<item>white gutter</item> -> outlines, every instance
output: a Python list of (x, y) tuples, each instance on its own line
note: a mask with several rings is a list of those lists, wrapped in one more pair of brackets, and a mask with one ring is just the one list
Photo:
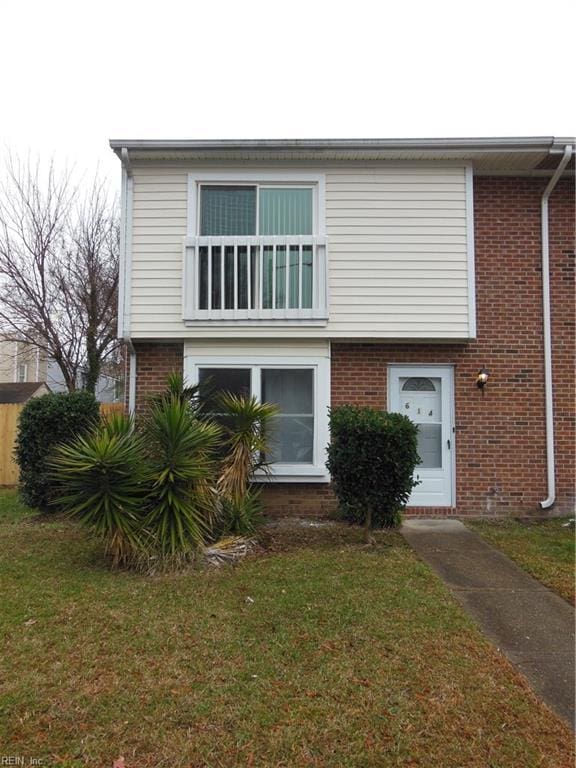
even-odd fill
[(183, 140), (110, 139), (110, 146), (121, 157), (130, 150), (181, 150), (185, 149), (202, 150), (218, 149), (223, 150), (262, 150), (266, 149), (285, 150), (308, 149), (373, 149), (436, 150), (457, 149), (483, 151), (523, 151), (545, 152), (556, 153), (562, 150), (563, 146), (573, 140), (551, 137), (479, 137), (475, 138), (388, 138), (348, 139), (272, 139), (220, 140)]
[(555, 481), (554, 424), (552, 365), (552, 350), (551, 327), (550, 292), (549, 235), (549, 198), (571, 157), (573, 149), (572, 145), (566, 145), (559, 165), (543, 193), (541, 201), (542, 272), (544, 357), (546, 433), (547, 483), (547, 498), (539, 503), (542, 509), (547, 509), (553, 506), (556, 498)]
[(131, 415), (135, 414), (136, 398), (136, 367), (137, 359), (136, 352), (130, 336), (130, 312), (132, 253), (132, 222), (133, 200), (133, 174), (127, 147), (122, 147), (120, 154), (122, 165), (121, 200), (121, 226), (119, 272), (119, 280), (118, 335), (125, 343), (130, 353), (129, 363), (128, 410)]

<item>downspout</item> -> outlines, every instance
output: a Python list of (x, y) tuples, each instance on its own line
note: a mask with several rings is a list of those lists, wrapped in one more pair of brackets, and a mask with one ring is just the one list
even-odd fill
[(543, 304), (544, 369), (546, 430), (547, 489), (547, 498), (539, 503), (542, 509), (548, 509), (554, 505), (556, 497), (555, 480), (553, 384), (552, 373), (552, 349), (551, 326), (550, 291), (549, 234), (549, 199), (558, 181), (571, 158), (573, 149), (571, 145), (566, 145), (559, 165), (543, 193), (541, 201), (542, 276)]
[(130, 355), (129, 358), (129, 378), (128, 401), (128, 408), (130, 415), (134, 415), (136, 403), (136, 375), (137, 355), (134, 347), (131, 341), (128, 341), (127, 344)]
[(137, 358), (136, 351), (131, 339), (130, 330), (131, 278), (132, 232), (133, 177), (132, 168), (127, 148), (122, 148), (120, 154), (122, 167), (121, 206), (121, 233), (120, 252), (118, 335), (127, 346), (129, 353), (128, 411), (132, 416), (135, 412), (136, 402), (136, 370)]

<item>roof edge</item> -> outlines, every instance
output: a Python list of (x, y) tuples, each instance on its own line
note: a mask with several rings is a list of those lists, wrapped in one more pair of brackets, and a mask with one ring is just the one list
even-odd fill
[(155, 139), (111, 139), (108, 144), (118, 155), (123, 148), (135, 150), (159, 151), (164, 150), (225, 150), (229, 151), (250, 150), (274, 150), (278, 151), (309, 150), (379, 150), (405, 150), (466, 149), (477, 152), (486, 151), (509, 151), (561, 152), (566, 145), (575, 143), (576, 139), (572, 137), (497, 137), (475, 138), (413, 138), (359, 139), (243, 139), (203, 140)]

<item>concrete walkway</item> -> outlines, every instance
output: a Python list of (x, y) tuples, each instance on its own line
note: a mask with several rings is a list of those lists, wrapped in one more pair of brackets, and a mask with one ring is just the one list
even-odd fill
[(457, 520), (407, 520), (402, 527), (403, 535), (416, 552), (445, 582), (465, 609), (477, 622), (489, 638), (526, 677), (535, 691), (561, 716), (574, 728), (575, 709), (574, 632), (574, 609), (564, 600), (538, 582)]

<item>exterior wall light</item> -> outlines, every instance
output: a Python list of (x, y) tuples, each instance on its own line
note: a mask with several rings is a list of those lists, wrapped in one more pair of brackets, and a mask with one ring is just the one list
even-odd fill
[(477, 377), (476, 384), (479, 389), (483, 390), (488, 380), (489, 376), (489, 371), (483, 366), (479, 371)]

